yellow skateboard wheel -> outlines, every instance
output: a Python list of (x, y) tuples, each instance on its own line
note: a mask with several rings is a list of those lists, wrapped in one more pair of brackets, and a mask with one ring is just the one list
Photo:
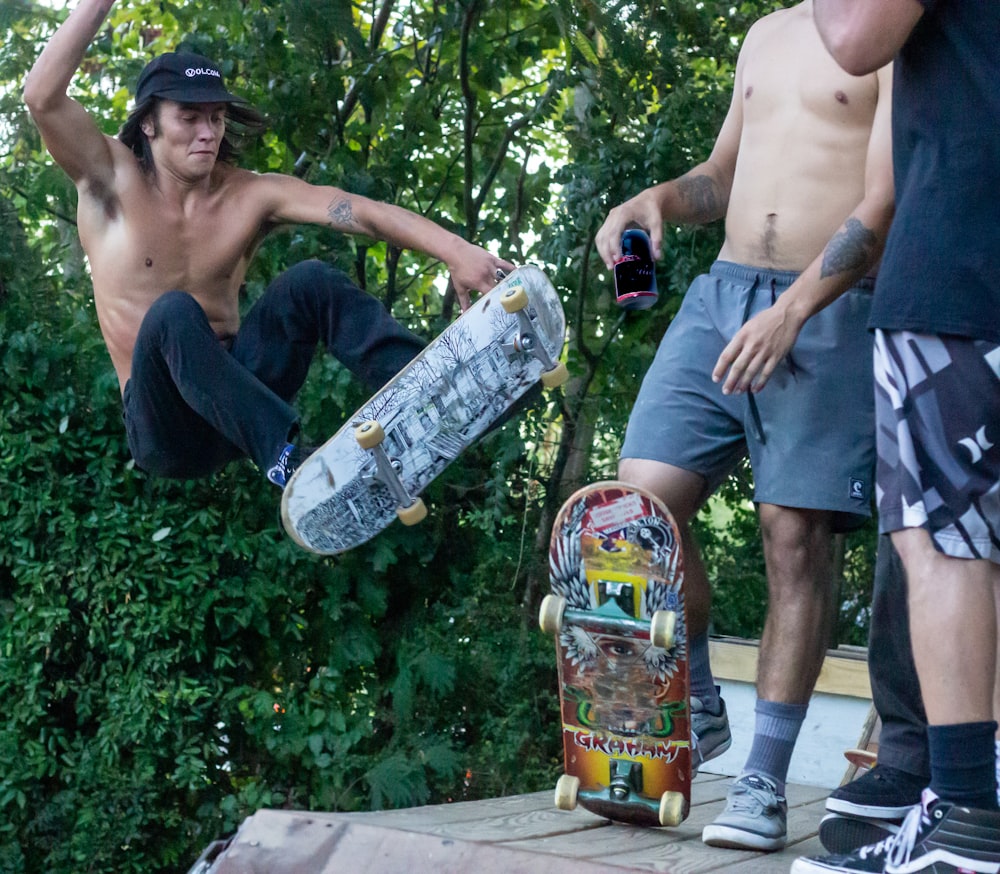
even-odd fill
[(678, 825), (683, 821), (684, 815), (684, 795), (679, 792), (666, 791), (661, 797), (658, 815), (659, 822), (663, 826), (674, 826)]
[(409, 526), (417, 524), (425, 519), (427, 515), (427, 511), (426, 506), (421, 498), (416, 498), (410, 506), (397, 508), (397, 515), (402, 524)]
[(512, 314), (517, 312), (525, 308), (529, 302), (528, 295), (522, 286), (516, 286), (505, 290), (501, 296), (501, 304), (507, 313)]
[(665, 649), (672, 648), (674, 640), (677, 616), (675, 611), (661, 610), (655, 611), (651, 619), (650, 632), (650, 640), (653, 646)]
[(374, 420), (370, 420), (358, 425), (355, 429), (355, 437), (359, 445), (363, 449), (370, 449), (381, 443), (385, 437), (384, 432), (380, 424)]
[(555, 789), (554, 803), (556, 808), (562, 810), (571, 810), (576, 809), (580, 783), (579, 777), (564, 774), (558, 779)]
[(560, 632), (566, 604), (565, 598), (549, 593), (542, 601), (539, 614), (539, 626), (544, 633), (554, 635)]
[(565, 383), (569, 377), (568, 369), (564, 363), (558, 362), (555, 367), (548, 371), (544, 371), (541, 375), (541, 381), (544, 387), (549, 388), (557, 387)]

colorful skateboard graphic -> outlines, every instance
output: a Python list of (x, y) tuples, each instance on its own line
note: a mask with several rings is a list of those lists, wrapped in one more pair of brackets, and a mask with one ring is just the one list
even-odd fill
[(678, 532), (669, 511), (651, 494), (619, 482), (602, 482), (580, 489), (566, 501), (555, 521), (550, 542), (550, 577), (552, 592), (543, 602), (539, 620), (542, 630), (556, 637), (565, 770), (556, 787), (556, 806), (567, 810), (578, 805), (607, 818), (642, 825), (676, 825), (687, 817), (690, 802), (691, 754), (687, 639), (682, 585), (683, 565)]

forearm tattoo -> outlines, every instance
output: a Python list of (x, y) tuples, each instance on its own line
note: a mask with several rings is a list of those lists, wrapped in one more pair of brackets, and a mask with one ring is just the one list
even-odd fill
[(724, 214), (724, 205), (721, 201), (716, 184), (708, 175), (701, 175), (693, 176), (687, 175), (677, 179), (677, 188), (681, 201), (690, 211), (690, 220), (697, 222), (708, 222), (720, 217)]
[(356, 222), (354, 218), (350, 201), (347, 198), (336, 201), (332, 201), (327, 208), (327, 213), (333, 223), (342, 226), (355, 226)]
[(833, 236), (824, 251), (821, 269), (821, 279), (865, 267), (873, 261), (877, 245), (877, 238), (875, 233), (856, 218), (848, 218), (843, 229)]

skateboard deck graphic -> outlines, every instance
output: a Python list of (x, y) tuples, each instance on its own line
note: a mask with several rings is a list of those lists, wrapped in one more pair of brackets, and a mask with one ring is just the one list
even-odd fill
[(678, 532), (669, 511), (651, 494), (619, 482), (600, 482), (579, 490), (566, 501), (554, 522), (550, 545), (550, 577), (552, 592), (543, 602), (539, 621), (542, 629), (556, 638), (565, 773), (556, 786), (556, 806), (567, 810), (579, 805), (606, 818), (642, 825), (676, 825), (687, 817), (690, 802), (691, 756), (687, 642), (683, 592), (683, 564)]
[(559, 358), (564, 344), (565, 321), (560, 298), (543, 272), (534, 266), (523, 266), (504, 277), (492, 291), (478, 300), (350, 418), (346, 424), (298, 468), (283, 491), (280, 514), (287, 533), (303, 548), (321, 554), (334, 554), (356, 547), (376, 535), (398, 517), (407, 525), (421, 521), (426, 511), (417, 495), (461, 453), (502, 416), (540, 379), (546, 387), (561, 384), (568, 374)]

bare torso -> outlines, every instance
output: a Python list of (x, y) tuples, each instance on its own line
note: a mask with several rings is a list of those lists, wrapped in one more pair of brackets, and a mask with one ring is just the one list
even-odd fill
[[(234, 335), (239, 327), (238, 294), (251, 258), (263, 235), (264, 218), (261, 199), (250, 194), (263, 180), (251, 173), (218, 163), (208, 179), (188, 190), (161, 184), (155, 175), (142, 173), (129, 154), (116, 162), (116, 197), (101, 197), (99, 192), (81, 192), (78, 211), (79, 234), (91, 267), (96, 310), (103, 335), (122, 389), (129, 376), (134, 342), (145, 313), (156, 298), (168, 290), (185, 290), (199, 301), (220, 339)], [(126, 149), (116, 141), (112, 148)]]
[(865, 194), (865, 159), (878, 97), (876, 76), (853, 77), (842, 71), (824, 48), (812, 21), (811, 4), (803, 4), (768, 16), (751, 29), (744, 44), (734, 98), (742, 112), (742, 132), (726, 217), (726, 236), (720, 259), (778, 270), (802, 271), (812, 262)]

